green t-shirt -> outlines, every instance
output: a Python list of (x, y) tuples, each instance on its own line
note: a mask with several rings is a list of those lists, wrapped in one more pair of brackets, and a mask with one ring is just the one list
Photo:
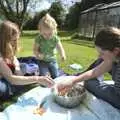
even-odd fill
[(57, 44), (60, 40), (58, 36), (56, 35), (54, 35), (51, 39), (47, 40), (42, 36), (40, 35), (38, 35), (35, 40), (36, 43), (40, 45), (39, 46), (40, 51), (38, 51), (44, 55), (44, 59), (42, 60), (49, 62), (54, 60), (55, 58), (56, 60), (56, 46)]

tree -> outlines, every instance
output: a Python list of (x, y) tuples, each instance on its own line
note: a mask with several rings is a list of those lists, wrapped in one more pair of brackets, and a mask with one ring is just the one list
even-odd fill
[(43, 11), (36, 13), (33, 19), (33, 29), (36, 29), (40, 20), (48, 11), (47, 10), (43, 10)]
[(40, 19), (49, 11), (46, 10), (44, 10), (40, 12), (37, 12), (33, 18), (31, 16), (29, 19), (23, 27), (23, 29), (30, 30), (36, 30)]
[(69, 12), (66, 16), (65, 23), (66, 28), (70, 30), (75, 29), (78, 27), (79, 19), (80, 11), (80, 7), (81, 9), (80, 3), (76, 2), (73, 6), (70, 7)]
[(50, 14), (56, 21), (58, 25), (58, 27), (61, 27), (64, 22), (65, 16), (65, 9), (63, 7), (61, 2), (59, 1), (55, 2), (53, 2), (49, 10), (48, 11)]
[(38, 0), (0, 0), (0, 9), (3, 14), (6, 18), (7, 19), (12, 21), (18, 24), (19, 28), (22, 29), (23, 25), (27, 20), (28, 12), (27, 14), (28, 5), (30, 9), (30, 5), (31, 7), (35, 7), (35, 5), (37, 1)]
[(109, 3), (118, 1), (120, 0), (82, 0), (81, 2), (77, 2), (72, 6), (70, 7), (69, 12), (66, 16), (65, 23), (66, 28), (70, 29), (68, 30), (76, 29), (78, 27), (80, 16), (80, 12), (81, 12), (94, 6), (95, 5), (103, 3)]

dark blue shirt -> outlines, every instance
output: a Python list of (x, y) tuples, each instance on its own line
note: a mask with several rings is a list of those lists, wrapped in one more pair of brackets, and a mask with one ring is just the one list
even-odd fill
[(112, 79), (113, 79), (115, 83), (114, 86), (115, 84), (115, 89), (118, 94), (120, 95), (120, 59), (119, 61), (114, 63), (113, 65), (112, 72)]

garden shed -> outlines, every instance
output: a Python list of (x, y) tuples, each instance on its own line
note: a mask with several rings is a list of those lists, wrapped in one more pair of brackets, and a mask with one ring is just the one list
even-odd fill
[(80, 15), (79, 28), (80, 33), (82, 36), (94, 38), (94, 37), (99, 31), (100, 30), (105, 27), (111, 26), (118, 27), (119, 29), (120, 25), (120, 1), (118, 2), (116, 2), (108, 4), (99, 4), (93, 7), (82, 12), (81, 13)]

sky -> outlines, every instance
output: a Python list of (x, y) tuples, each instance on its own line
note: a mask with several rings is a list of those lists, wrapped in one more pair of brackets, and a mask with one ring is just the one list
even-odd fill
[(48, 0), (43, 0), (37, 5), (38, 7), (39, 12), (40, 11), (45, 9), (49, 9), (51, 5), (50, 1), (49, 3)]
[[(57, 0), (41, 0), (41, 3), (40, 1), (32, 11), (31, 9), (31, 14), (34, 14), (34, 12), (38, 12), (43, 10), (48, 9), (51, 7), (52, 2), (55, 2)], [(67, 9), (71, 6), (76, 2), (80, 2), (82, 0), (60, 0), (66, 8)]]
[(73, 5), (75, 2), (80, 2), (82, 0), (59, 0), (64, 4), (68, 6), (68, 7)]

